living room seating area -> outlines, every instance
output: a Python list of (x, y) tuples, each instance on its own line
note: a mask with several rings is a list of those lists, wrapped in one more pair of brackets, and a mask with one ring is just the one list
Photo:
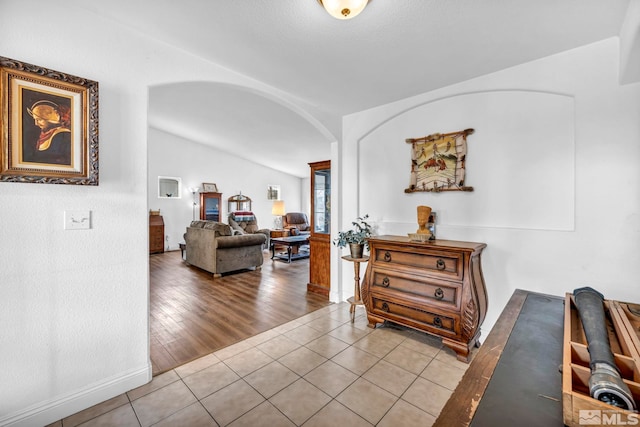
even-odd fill
[[(289, 212), (282, 216), (281, 228), (277, 230), (262, 228), (258, 225), (258, 219), (252, 209), (252, 199), (240, 192), (228, 198), (228, 207), (227, 224), (213, 220), (204, 219), (201, 212), (201, 219), (192, 221), (184, 234), (185, 243), (180, 245), (181, 249), (186, 252), (186, 263), (214, 274), (214, 278), (219, 277), (224, 273), (254, 269), (260, 269), (263, 262), (263, 256), (262, 251), (271, 249), (273, 253), (271, 259), (280, 258), (290, 261), (298, 258), (298, 244), (294, 248), (288, 247), (287, 256), (283, 258), (280, 253), (275, 257), (275, 248), (271, 248), (270, 242), (272, 237), (306, 235), (310, 235), (310, 224), (307, 214), (302, 212)], [(218, 203), (220, 199), (220, 194), (216, 192)]]
[(283, 229), (290, 230), (294, 228), (298, 230), (300, 234), (310, 234), (310, 224), (306, 213), (298, 212), (290, 212), (285, 214), (282, 218)]
[(235, 232), (230, 225), (213, 221), (197, 220), (191, 222), (184, 235), (186, 246), (186, 263), (198, 267), (206, 271), (213, 273), (214, 277), (220, 277), (223, 273), (245, 269), (260, 269), (263, 262), (263, 256), (262, 251), (266, 241), (265, 235), (261, 233), (249, 234)]

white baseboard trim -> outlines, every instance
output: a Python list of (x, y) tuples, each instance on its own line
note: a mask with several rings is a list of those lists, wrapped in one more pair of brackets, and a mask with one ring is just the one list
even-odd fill
[(346, 299), (343, 294), (343, 293), (335, 291), (330, 291), (329, 297), (329, 301), (331, 302), (338, 303), (344, 301), (346, 301)]
[(35, 404), (24, 409), (0, 418), (0, 426), (23, 427), (42, 427), (112, 398), (149, 382), (152, 378), (152, 367), (150, 363), (143, 367), (129, 371), (90, 385), (69, 394)]

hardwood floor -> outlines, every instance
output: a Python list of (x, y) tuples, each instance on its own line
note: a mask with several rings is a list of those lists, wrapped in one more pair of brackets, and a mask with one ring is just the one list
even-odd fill
[(217, 350), (331, 304), (327, 298), (306, 291), (309, 277), (309, 259), (300, 259), (288, 264), (281, 261), (272, 261), (266, 250), (262, 270), (223, 275), (213, 281), (211, 274), (197, 268), (188, 266), (182, 259), (180, 251), (173, 251), (160, 254), (150, 255), (150, 334), (153, 375), (159, 374)]

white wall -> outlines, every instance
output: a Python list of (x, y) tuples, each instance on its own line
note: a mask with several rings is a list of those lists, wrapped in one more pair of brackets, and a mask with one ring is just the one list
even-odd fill
[[(273, 99), (286, 98), (281, 92), (123, 28), (111, 21), (85, 11), (82, 0), (68, 0), (47, 4), (33, 0), (1, 0), (0, 5), (0, 55), (99, 81), (99, 155), (100, 185), (96, 187), (9, 183), (0, 183), (0, 269), (2, 273), (0, 295), (0, 425), (44, 425), (127, 391), (150, 380), (148, 316), (148, 209), (158, 207), (148, 205), (147, 152), (147, 110), (148, 88), (176, 81), (176, 76), (185, 81), (215, 81), (244, 86), (272, 95)], [(91, 210), (93, 228), (83, 231), (63, 231), (64, 210)], [(247, 194), (265, 194), (266, 185), (278, 182), (266, 182), (247, 189)], [(184, 182), (190, 186), (190, 180), (205, 181), (204, 177), (184, 175)], [(235, 189), (229, 184), (219, 181), (225, 194)], [(285, 104), (295, 106), (295, 100), (289, 98)], [(217, 179), (214, 170), (208, 180)]]
[[(440, 214), (437, 232), (438, 238), (485, 242), (488, 246), (483, 254), (483, 268), (489, 296), (489, 312), (483, 328), (485, 337), (514, 290), (519, 288), (561, 296), (580, 286), (589, 285), (603, 292), (607, 298), (640, 301), (640, 289), (636, 282), (640, 274), (640, 184), (638, 163), (640, 149), (640, 84), (618, 85), (618, 39), (605, 41), (346, 117), (341, 152), (341, 220), (344, 225), (360, 214), (370, 213), (382, 233), (405, 235), (416, 230), (416, 205), (429, 205)], [(475, 127), (476, 133), (468, 137), (467, 185), (476, 188), (472, 193), (403, 193), (409, 184), (410, 152), (404, 139), (460, 130)], [(341, 283), (349, 283), (351, 272), (341, 266)]]
[[(81, 0), (65, 0), (47, 4), (33, 0), (0, 0), (0, 55), (100, 81), (100, 185), (96, 187), (0, 183), (0, 270), (2, 274), (0, 297), (0, 425), (44, 425), (135, 387), (150, 379), (148, 339), (148, 215), (147, 178), (147, 88), (174, 81), (219, 81), (251, 87), (284, 98), (282, 93), (160, 43), (85, 11)], [(559, 294), (586, 283), (602, 289), (609, 298), (639, 300), (635, 280), (639, 274), (638, 177), (640, 90), (637, 85), (617, 85), (617, 42), (611, 40), (430, 93), (421, 95), (344, 118), (344, 144), (333, 151), (335, 175), (340, 177), (332, 217), (347, 225), (359, 212), (358, 141), (389, 119), (435, 99), (475, 91), (530, 90), (563, 94), (575, 98), (575, 231), (513, 229), (439, 224), (440, 237), (488, 242), (483, 264), (490, 297), (490, 317), (495, 318), (515, 287)], [(87, 231), (63, 231), (63, 210), (92, 210), (92, 229)], [(419, 200), (446, 211), (450, 194), (431, 196), (417, 194), (398, 207), (398, 211), (414, 212)], [(333, 249), (332, 265), (343, 269), (339, 280), (351, 289), (352, 277)], [(405, 186), (407, 169), (389, 171), (381, 161), (368, 172), (400, 176)], [(413, 219), (388, 227), (401, 234), (416, 228)], [(404, 142), (390, 141), (399, 150), (405, 150)], [(604, 172), (615, 176), (612, 181), (601, 179)], [(182, 177), (186, 184), (201, 177)], [(342, 225), (333, 220), (333, 231)], [(223, 192), (234, 190), (225, 183)], [(332, 283), (341, 290), (332, 273)]]
[[(179, 242), (184, 242), (183, 235), (193, 216), (193, 195), (189, 191), (189, 187), (202, 187), (202, 182), (215, 183), (222, 194), (222, 222), (227, 222), (228, 208), (227, 198), (240, 192), (252, 199), (252, 209), (258, 220), (258, 225), (262, 228), (274, 228), (274, 217), (271, 213), (272, 201), (267, 199), (267, 186), (272, 184), (281, 186), (281, 199), (285, 201), (286, 211), (300, 211), (303, 204), (301, 200), (303, 179), (260, 165), (227, 153), (150, 127), (148, 137), (148, 176), (148, 204), (150, 209), (160, 209), (165, 225), (165, 235), (169, 237), (169, 250), (177, 250)], [(157, 198), (157, 176), (168, 176), (181, 177), (183, 188), (182, 198)], [(199, 219), (199, 197), (196, 193), (198, 199), (195, 216)]]

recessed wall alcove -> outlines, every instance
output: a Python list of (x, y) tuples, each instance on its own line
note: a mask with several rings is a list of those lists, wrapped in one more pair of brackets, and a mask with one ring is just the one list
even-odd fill
[[(532, 91), (502, 90), (455, 95), (420, 105), (387, 120), (359, 141), (359, 200), (360, 212), (374, 214), (382, 222), (416, 224), (416, 205), (428, 205), (438, 212), (438, 222), (449, 226), (506, 228), (569, 231), (574, 229), (575, 183), (574, 98), (566, 95)], [(468, 137), (468, 152), (466, 166), (466, 185), (474, 187), (474, 192), (404, 193), (409, 183), (411, 165), (410, 147), (404, 139), (468, 129), (474, 128), (476, 132)]]

